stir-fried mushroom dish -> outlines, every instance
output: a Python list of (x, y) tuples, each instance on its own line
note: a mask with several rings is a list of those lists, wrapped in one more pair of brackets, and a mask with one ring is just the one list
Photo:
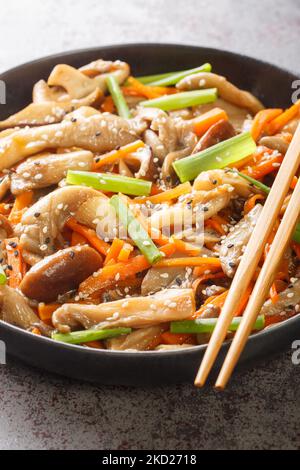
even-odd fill
[[(99, 59), (78, 69), (66, 64), (57, 65), (47, 79), (34, 84), (31, 104), (0, 122), (0, 209), (1, 263), (0, 268), (1, 320), (53, 340), (99, 349), (144, 351), (153, 350), (160, 351), (206, 344), (216, 324), (234, 276), (278, 170), (284, 158), (300, 118), (300, 101), (287, 109), (266, 109), (256, 97), (232, 84), (228, 79), (213, 72), (209, 63), (190, 70), (134, 78), (128, 63)], [(281, 263), (268, 296), (255, 324), (253, 333), (296, 315), (300, 310), (300, 224)], [(241, 299), (228, 333), (229, 339), (236, 331), (252, 291), (252, 285)], [(256, 273), (261, 269), (280, 222), (278, 218)], [(297, 180), (296, 176), (281, 212), (282, 216)]]

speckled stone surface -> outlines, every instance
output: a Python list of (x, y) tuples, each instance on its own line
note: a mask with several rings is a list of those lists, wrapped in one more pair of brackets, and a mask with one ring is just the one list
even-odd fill
[[(99, 387), (72, 381), (34, 370), (9, 358), (7, 366), (0, 366), (0, 449), (248, 449), (300, 449), (300, 367), (292, 364), (290, 350), (247, 371), (236, 374), (227, 391), (223, 395), (209, 388), (199, 392), (188, 385), (150, 389), (133, 389), (117, 387)], [(98, 0), (62, 0), (58, 2), (29, 0), (0, 0), (0, 45), (0, 71), (40, 56), (69, 49), (124, 42), (178, 42), (224, 48), (262, 58), (300, 72), (299, 56), (300, 0), (242, 0), (220, 0), (212, 2), (208, 0), (146, 0), (113, 0), (109, 2)]]

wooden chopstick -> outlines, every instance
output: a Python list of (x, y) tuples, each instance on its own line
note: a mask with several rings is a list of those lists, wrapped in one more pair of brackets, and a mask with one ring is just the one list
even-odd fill
[(241, 261), (234, 277), (227, 297), (221, 313), (208, 345), (195, 380), (195, 385), (199, 387), (204, 385), (222, 345), (224, 341), (232, 319), (242, 297), (250, 283), (257, 267), (269, 235), (273, 227), (293, 178), (300, 164), (300, 125), (299, 125), (290, 145), (287, 153), (282, 163), (257, 223), (253, 231)]
[(299, 179), (293, 193), (272, 244), (268, 254), (261, 270), (242, 318), (241, 323), (233, 340), (222, 367), (215, 386), (219, 389), (224, 389), (241, 354), (247, 341), (259, 312), (266, 298), (283, 255), (290, 241), (300, 213), (300, 179)]

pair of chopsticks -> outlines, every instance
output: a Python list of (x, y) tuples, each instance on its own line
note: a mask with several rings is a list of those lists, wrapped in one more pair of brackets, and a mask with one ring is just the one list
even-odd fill
[[(221, 313), (207, 348), (195, 380), (195, 385), (200, 387), (204, 385), (224, 341), (234, 314), (244, 293), (252, 280), (267, 241), (291, 184), (292, 180), (300, 165), (300, 124), (299, 124), (264, 206), (259, 219), (254, 229), (231, 285), (230, 289)], [(284, 253), (290, 241), (300, 213), (300, 178), (299, 178), (283, 217), (270, 249), (256, 282), (239, 327), (232, 342), (215, 385), (218, 390), (225, 388), (244, 348), (259, 312), (266, 298), (275, 274)]]

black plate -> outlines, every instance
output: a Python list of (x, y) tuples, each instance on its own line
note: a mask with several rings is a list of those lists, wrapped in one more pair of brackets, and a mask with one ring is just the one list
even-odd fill
[[(268, 106), (274, 107), (287, 107), (291, 104), (292, 82), (298, 78), (292, 73), (267, 63), (244, 56), (214, 49), (179, 45), (155, 44), (133, 44), (95, 48), (65, 53), (48, 57), (22, 65), (0, 75), (0, 79), (4, 80), (7, 86), (7, 106), (0, 106), (0, 117), (3, 118), (17, 111), (30, 102), (33, 84), (42, 78), (47, 79), (52, 67), (59, 63), (67, 63), (77, 67), (99, 58), (110, 59), (122, 59), (132, 66), (133, 74), (151, 74), (195, 67), (205, 62), (210, 62), (215, 72), (226, 76), (237, 85), (252, 92)], [(31, 365), (77, 379), (106, 384), (147, 385), (192, 381), (205, 348), (201, 346), (188, 349), (161, 353), (155, 352), (119, 352), (89, 349), (78, 346), (61, 344), (32, 334), (10, 325), (0, 322), (0, 339), (5, 341), (8, 353)], [(300, 315), (252, 336), (249, 340), (239, 363), (246, 364), (290, 345), (300, 335)], [(229, 345), (225, 344), (216, 366), (218, 366)]]

